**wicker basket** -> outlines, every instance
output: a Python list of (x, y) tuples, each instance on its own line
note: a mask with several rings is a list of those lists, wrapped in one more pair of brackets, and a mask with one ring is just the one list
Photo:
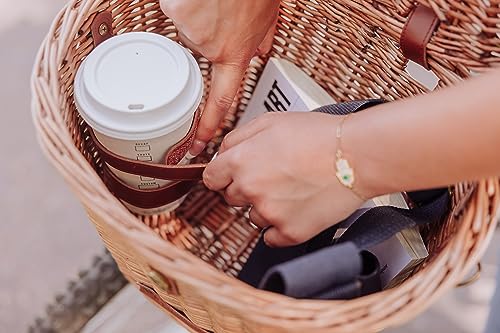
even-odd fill
[[(350, 301), (304, 301), (256, 290), (234, 278), (250, 254), (258, 234), (249, 224), (244, 211), (228, 207), (219, 195), (208, 191), (200, 184), (174, 213), (150, 217), (134, 216), (107, 190), (99, 176), (101, 167), (99, 157), (88, 145), (87, 127), (76, 111), (73, 99), (73, 80), (80, 62), (93, 50), (92, 23), (98, 13), (109, 12), (112, 18), (112, 32), (151, 31), (177, 40), (177, 33), (172, 21), (163, 15), (155, 0), (71, 0), (55, 20), (37, 58), (32, 81), (34, 120), (42, 148), (82, 202), (90, 218), (127, 279), (134, 283), (154, 302), (191, 330), (197, 332), (375, 332), (404, 322), (417, 315), (448, 289), (454, 287), (479, 260), (494, 231), (500, 199), (499, 181), (495, 179), (454, 186), (453, 208), (444, 224), (426, 231), (426, 237), (431, 255), (400, 287)], [(426, 92), (425, 88), (405, 72), (406, 59), (400, 51), (398, 42), (405, 23), (414, 6), (410, 0), (376, 0), (372, 1), (338, 0), (289, 0), (282, 3), (272, 56), (287, 58), (302, 68), (339, 101), (376, 97), (397, 99)], [(500, 61), (500, 13), (499, 1), (423, 1), (442, 21), (427, 47), (428, 65), (439, 78), (439, 87), (447, 86)], [(215, 141), (210, 144), (205, 160), (215, 151), (221, 137), (230, 130), (247, 105), (266, 60), (260, 57), (251, 63), (237, 98)], [(210, 64), (201, 56), (198, 61), (204, 75), (206, 88), (210, 85)]]

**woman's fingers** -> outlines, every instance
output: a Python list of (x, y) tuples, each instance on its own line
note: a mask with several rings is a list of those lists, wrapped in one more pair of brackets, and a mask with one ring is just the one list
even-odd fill
[(256, 118), (243, 126), (234, 130), (228, 134), (227, 134), (222, 143), (219, 150), (219, 155), (226, 151), (251, 138), (262, 131), (267, 127), (268, 123), (267, 121), (261, 118)]
[(254, 206), (250, 211), (249, 215), (250, 219), (250, 220), (253, 224), (261, 229), (263, 229), (269, 226), (269, 224), (260, 214)]
[(274, 248), (296, 245), (297, 243), (291, 240), (280, 232), (277, 228), (273, 227), (272, 227), (265, 231), (264, 236), (264, 241), (267, 246)]
[(195, 55), (199, 55), (200, 54), (197, 50), (197, 46), (181, 31), (179, 29), (178, 33), (179, 39), (185, 47), (189, 48)]
[(274, 22), (268, 31), (264, 39), (257, 49), (257, 55), (264, 55), (271, 51), (274, 40), (274, 36), (276, 31), (276, 26), (278, 21), (278, 17), (277, 16)]
[(248, 64), (243, 62), (239, 64), (214, 64), (213, 69), (212, 86), (209, 95), (208, 100), (201, 119), (195, 140), (190, 152), (193, 156), (197, 156), (203, 151), (206, 146), (207, 142), (211, 140), (232, 104)]
[(233, 164), (229, 162), (230, 158), (228, 153), (224, 153), (222, 154), (218, 154), (216, 158), (211, 161), (207, 166), (203, 174), (203, 180), (208, 189), (215, 191), (219, 191), (223, 190), (230, 185), (233, 181), (233, 175), (235, 171), (232, 165)]
[(249, 203), (248, 201), (242, 192), (238, 189), (237, 185), (230, 184), (226, 189), (224, 193), (224, 197), (227, 203), (232, 206), (237, 207), (243, 207), (248, 205)]

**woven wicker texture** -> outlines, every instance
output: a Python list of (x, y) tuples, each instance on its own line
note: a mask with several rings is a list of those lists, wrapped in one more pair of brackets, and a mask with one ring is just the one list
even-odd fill
[[(134, 283), (155, 289), (168, 312), (173, 311), (168, 304), (180, 312), (174, 314), (193, 330), (208, 330), (218, 332), (373, 332), (407, 321), (422, 311), (446, 290), (456, 285), (480, 258), (495, 228), (500, 197), (499, 181), (493, 178), (473, 184), (459, 184), (454, 188), (453, 209), (445, 223), (425, 231), (431, 255), (404, 284), (389, 291), (350, 301), (300, 301), (253, 289), (234, 278), (250, 253), (258, 234), (249, 224), (245, 211), (228, 207), (220, 196), (198, 186), (175, 213), (149, 217), (134, 216), (107, 190), (100, 178), (101, 162), (89, 141), (87, 126), (78, 115), (73, 100), (73, 80), (81, 61), (93, 50), (93, 43), (90, 26), (97, 13), (107, 11), (112, 13), (114, 34), (132, 31), (151, 31), (177, 40), (176, 28), (162, 13), (156, 0), (71, 0), (56, 18), (38, 54), (32, 80), (34, 121), (42, 148), (86, 208), (89, 216), (126, 277)], [(376, 0), (371, 2), (347, 0), (297, 0), (282, 2), (272, 56), (283, 57), (297, 64), (339, 101), (378, 97), (397, 99), (423, 93), (426, 89), (404, 71), (406, 61), (399, 50), (398, 41), (407, 17), (414, 3), (406, 0)], [(434, 0), (421, 2), (434, 10), (442, 22), (427, 48), (430, 67), (439, 78), (439, 87), (443, 87), (500, 62), (500, 4), (499, 0), (481, 1), (454, 1)], [(262, 58), (252, 62), (235, 102), (215, 141), (210, 144), (204, 161), (214, 153), (222, 135), (230, 130), (247, 105), (266, 60)], [(207, 89), (210, 85), (210, 63), (198, 56)]]

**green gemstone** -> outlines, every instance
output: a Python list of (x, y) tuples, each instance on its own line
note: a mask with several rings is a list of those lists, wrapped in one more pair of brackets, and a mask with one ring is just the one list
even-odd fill
[(349, 175), (345, 175), (344, 174), (343, 179), (347, 181), (348, 179), (349, 181), (350, 177)]

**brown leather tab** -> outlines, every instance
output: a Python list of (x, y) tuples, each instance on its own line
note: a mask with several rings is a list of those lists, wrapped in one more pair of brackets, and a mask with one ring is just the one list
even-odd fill
[(201, 117), (201, 112), (199, 108), (195, 114), (191, 128), (187, 135), (178, 143), (171, 148), (167, 153), (165, 159), (167, 165), (175, 165), (179, 163), (186, 155), (193, 144), (198, 127)]
[(401, 34), (400, 43), (401, 49), (405, 57), (419, 64), (428, 69), (426, 46), (439, 25), (440, 22), (433, 10), (420, 4), (419, 3), (410, 14)]
[(189, 331), (195, 333), (210, 333), (207, 331), (202, 329), (189, 320), (183, 313), (179, 311), (174, 308), (169, 304), (162, 299), (154, 289), (142, 283), (138, 283), (139, 290), (149, 299), (176, 319), (176, 321)]
[(103, 42), (113, 36), (112, 17), (111, 12), (105, 11), (97, 14), (93, 21), (91, 25), (91, 31), (94, 43), (94, 47), (96, 47)]
[(89, 135), (101, 157), (106, 163), (119, 170), (127, 173), (165, 180), (181, 181), (188, 180), (201, 180), (206, 164), (177, 165), (166, 165), (156, 164), (134, 160), (122, 157), (112, 152), (103, 146), (96, 137), (92, 129), (88, 128)]
[(136, 207), (144, 209), (152, 209), (161, 207), (180, 199), (187, 194), (198, 183), (195, 181), (179, 181), (158, 189), (150, 190), (140, 190), (132, 187), (122, 181), (115, 175), (111, 172), (107, 166), (103, 166), (103, 181), (113, 195), (122, 200)]

